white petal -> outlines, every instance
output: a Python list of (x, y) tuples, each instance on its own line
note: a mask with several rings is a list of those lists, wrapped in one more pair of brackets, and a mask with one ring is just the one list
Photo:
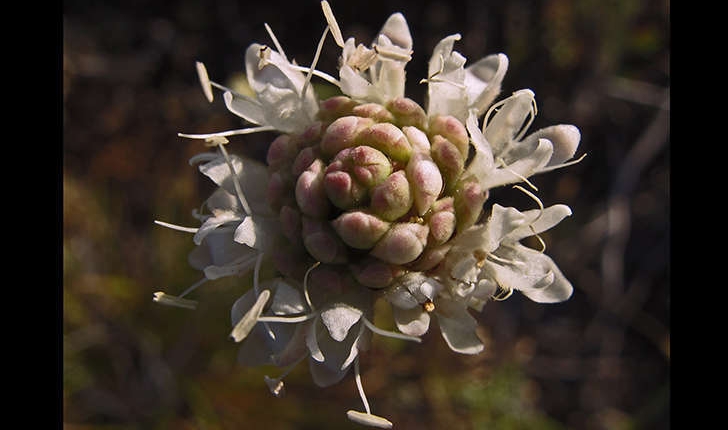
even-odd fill
[(442, 336), (450, 348), (456, 352), (466, 354), (476, 354), (482, 351), (484, 347), (483, 343), (476, 334), (477, 321), (470, 315), (464, 303), (447, 300), (441, 300), (436, 303), (435, 312), (437, 316)]
[(379, 34), (385, 35), (394, 44), (399, 47), (408, 50), (412, 50), (413, 42), (408, 25), (404, 16), (402, 13), (393, 13), (387, 20), (380, 31)]
[[(491, 213), (486, 223), (487, 231), (483, 245), (485, 251), (489, 253), (495, 251), (507, 236), (511, 240), (510, 235), (526, 223), (526, 216), (515, 208), (511, 207), (504, 207), (494, 203)], [(533, 235), (532, 231), (528, 236)]]
[[(526, 224), (514, 230), (509, 236), (509, 240), (517, 241), (523, 238), (531, 236), (547, 230), (555, 226), (572, 213), (571, 209), (567, 206), (562, 204), (557, 204), (544, 209), (542, 213), (540, 209), (529, 210), (523, 213), (526, 220)], [(535, 223), (530, 221), (536, 219)]]
[(239, 214), (231, 211), (220, 211), (214, 216), (207, 218), (194, 235), (193, 240), (196, 245), (200, 245), (203, 239), (214, 230), (227, 223), (240, 221), (241, 218)]
[(225, 104), (228, 110), (249, 122), (254, 124), (261, 125), (267, 124), (262, 106), (256, 101), (240, 95), (234, 95), (228, 91), (223, 94)]
[(319, 325), (320, 321), (317, 317), (311, 324), (309, 328), (308, 332), (306, 336), (306, 345), (309, 351), (310, 355), (312, 359), (318, 362), (323, 362), (325, 358), (319, 346), (318, 341), (318, 337)]
[(324, 363), (311, 359), (309, 361), (309, 370), (315, 384), (320, 387), (327, 387), (335, 384), (341, 381), (350, 368), (342, 369), (331, 368)]
[(471, 110), (466, 121), (466, 127), (475, 151), (473, 158), (461, 176), (464, 179), (471, 177), (476, 179), (479, 182), (493, 171), (494, 167), (494, 162), (493, 153), (489, 143), (478, 126), (477, 111)]
[(501, 53), (488, 56), (465, 68), (465, 76), (464, 83), (468, 92), (469, 107), (477, 110), (478, 116), (482, 115), (492, 103), (500, 92), (501, 88), (501, 84), (508, 67), (508, 57)]
[(466, 120), (468, 112), (467, 90), (465, 86), (465, 72), (464, 65), (467, 59), (457, 52), (453, 52), (454, 42), (460, 40), (461, 36), (457, 33), (442, 39), (435, 47), (428, 65), (428, 97), (427, 112), (430, 117), (438, 115), (452, 115), (462, 122)]
[(531, 154), (512, 163), (502, 168), (497, 168), (490, 172), (481, 182), (481, 186), (488, 189), (497, 187), (513, 183), (518, 183), (531, 176), (537, 173), (548, 163), (553, 153), (553, 147), (550, 141), (541, 138), (537, 147)]
[(532, 90), (524, 89), (516, 92), (505, 100), (499, 110), (484, 124), (484, 136), (490, 144), (494, 155), (496, 158), (505, 152), (513, 139), (521, 130), (528, 117), (533, 114), (533, 107), (535, 96)]
[(397, 328), (404, 334), (412, 336), (420, 336), (426, 333), (429, 329), (430, 317), (429, 313), (424, 311), (421, 306), (420, 306), (409, 309), (404, 309), (396, 307), (393, 307), (393, 314)]
[(252, 269), (257, 258), (257, 250), (253, 255), (246, 255), (229, 263), (220, 265), (210, 265), (203, 268), (203, 272), (206, 278), (212, 280), (228, 276), (241, 275)]
[(338, 342), (343, 341), (347, 336), (351, 327), (359, 321), (362, 315), (362, 311), (344, 304), (340, 304), (332, 307), (321, 312), (321, 320), (328, 330), (332, 338)]
[(279, 227), (277, 218), (260, 216), (249, 216), (244, 218), (243, 222), (236, 228), (234, 235), (234, 240), (239, 243), (244, 244), (252, 248), (262, 251), (268, 251), (272, 248), (275, 241), (275, 237), (278, 235)]
[(573, 157), (577, 149), (580, 142), (581, 136), (579, 129), (572, 125), (561, 124), (544, 128), (532, 133), (524, 139), (523, 144), (533, 146), (538, 140), (543, 138), (551, 141), (554, 147), (554, 152), (546, 167), (563, 163)]
[(502, 287), (520, 291), (532, 300), (541, 303), (553, 303), (567, 300), (573, 292), (573, 287), (561, 272), (551, 258), (544, 254), (521, 245), (516, 245), (498, 250), (498, 257), (519, 262), (522, 264), (502, 264), (490, 261), (486, 262), (486, 266), (496, 281)]

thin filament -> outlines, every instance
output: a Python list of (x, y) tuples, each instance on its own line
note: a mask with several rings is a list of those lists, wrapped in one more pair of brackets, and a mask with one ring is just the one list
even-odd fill
[(223, 144), (218, 144), (218, 147), (223, 155), (225, 159), (231, 173), (233, 179), (233, 183), (236, 191), (237, 196), (242, 206), (244, 212), (249, 216), (252, 212), (243, 194), (238, 178), (231, 161), (226, 150), (225, 149)]
[(307, 303), (312, 312), (316, 310), (315, 309), (310, 299), (308, 288), (308, 277), (311, 271), (320, 265), (320, 262), (317, 262), (313, 265), (307, 270), (304, 276), (303, 288), (304, 292), (304, 296)]
[(354, 364), (355, 380), (357, 388), (359, 394), (367, 414), (371, 414), (370, 407), (365, 394), (362, 383), (361, 378), (360, 371), (359, 358), (358, 356), (355, 360)]
[(370, 329), (373, 332), (382, 336), (405, 340), (413, 341), (419, 343), (422, 341), (419, 337), (407, 335), (400, 333), (384, 330), (377, 327), (366, 318), (362, 316), (362, 319), (366, 327)]
[(310, 83), (313, 72), (318, 61), (323, 48), (324, 41), (329, 31), (329, 26), (327, 25), (318, 44), (314, 57), (302, 89), (300, 97), (302, 99), (304, 99), (307, 90)]
[(194, 290), (201, 285), (205, 283), (208, 279), (206, 278), (202, 278), (194, 284), (187, 288), (184, 292), (177, 296), (178, 298), (182, 298), (186, 295)]
[(258, 127), (253, 127), (242, 129), (231, 130), (222, 132), (211, 133), (205, 134), (194, 134), (178, 133), (179, 138), (180, 137), (196, 139), (207, 139), (219, 137), (224, 137), (236, 135), (244, 135), (268, 131), (274, 131), (276, 127), (270, 126), (260, 126)]
[(278, 52), (283, 58), (287, 63), (288, 61), (283, 49), (278, 40), (274, 34), (270, 26), (266, 23), (264, 23), (265, 28), (274, 44)]
[(198, 228), (188, 227), (179, 226), (174, 224), (172, 224), (157, 220), (154, 220), (154, 223), (171, 229), (190, 233), (196, 233), (198, 230)]

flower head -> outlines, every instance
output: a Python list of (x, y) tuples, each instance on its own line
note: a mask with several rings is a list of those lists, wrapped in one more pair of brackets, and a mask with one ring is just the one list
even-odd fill
[[(326, 387), (341, 380), (352, 368), (365, 411), (348, 411), (347, 416), (354, 421), (376, 427), (391, 428), (392, 423), (371, 413), (359, 373), (359, 354), (367, 349), (373, 334), (419, 342), (434, 320), (448, 346), (457, 353), (476, 354), (485, 348), (476, 333), (477, 321), (470, 311), (480, 311), (489, 300), (503, 300), (514, 290), (539, 303), (568, 300), (573, 288), (544, 250), (531, 249), (519, 242), (553, 227), (572, 212), (564, 204), (545, 208), (533, 193), (516, 184), (539, 204), (539, 209), (524, 211), (486, 203), (492, 188), (523, 182), (535, 190), (528, 177), (571, 164), (581, 136), (571, 124), (548, 127), (524, 136), (537, 111), (533, 91), (523, 89), (495, 104), (509, 61), (504, 54), (492, 54), (470, 65), (454, 48), (461, 35), (446, 36), (435, 48), (424, 80), (428, 87), (426, 107), (405, 96), (405, 67), (412, 57), (413, 42), (403, 14), (392, 14), (368, 46), (343, 36), (328, 2), (321, 2), (327, 24), (310, 67), (291, 63), (268, 26), (274, 47), (254, 42), (245, 52), (245, 72), (254, 96), (244, 95), (211, 81), (202, 62), (196, 65), (206, 99), (213, 101), (213, 87), (222, 90), (226, 108), (252, 127), (200, 135), (179, 134), (184, 137), (202, 139), (216, 151), (202, 153), (190, 161), (218, 186), (197, 216), (200, 227), (180, 227), (159, 221), (163, 225), (194, 234), (190, 264), (203, 272), (204, 278), (178, 297), (156, 292), (155, 301), (192, 309), (196, 302), (182, 298), (207, 280), (253, 272), (253, 285), (232, 305), (230, 337), (240, 344), (240, 362), (247, 365), (270, 364), (286, 368), (281, 377), (265, 379), (275, 396), (283, 393), (283, 377), (291, 368), (306, 359), (315, 384)], [(273, 130), (279, 134), (269, 145), (265, 163), (227, 154), (228, 137)], [(341, 51), (337, 78), (315, 68), (327, 34), (331, 33)], [(398, 331), (386, 331), (373, 324), (375, 302), (382, 299), (391, 306)], [(317, 78), (339, 87), (342, 94), (319, 101), (310, 80)]]

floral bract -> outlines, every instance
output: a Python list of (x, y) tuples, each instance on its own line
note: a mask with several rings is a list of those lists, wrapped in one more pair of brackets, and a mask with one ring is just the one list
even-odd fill
[[(274, 396), (283, 394), (283, 377), (296, 365), (307, 360), (314, 383), (323, 387), (337, 383), (352, 370), (365, 411), (347, 411), (347, 418), (372, 427), (389, 428), (393, 423), (371, 413), (359, 372), (359, 354), (367, 349), (373, 334), (417, 342), (434, 325), (453, 352), (476, 355), (485, 348), (476, 333), (477, 321), (471, 312), (480, 312), (488, 301), (506, 299), (514, 290), (539, 303), (562, 302), (570, 297), (574, 288), (548, 256), (539, 235), (572, 214), (567, 205), (544, 207), (535, 195), (519, 184), (513, 187), (532, 197), (540, 208), (523, 211), (488, 202), (490, 188), (522, 183), (535, 190), (528, 177), (580, 161), (572, 160), (581, 138), (577, 127), (561, 124), (526, 134), (536, 112), (535, 94), (525, 88), (495, 103), (509, 62), (504, 54), (490, 55), (470, 65), (453, 47), (461, 35), (446, 36), (435, 48), (424, 80), (428, 88), (425, 108), (405, 96), (405, 67), (411, 58), (413, 43), (406, 20), (400, 12), (391, 15), (370, 45), (344, 38), (327, 1), (322, 6), (327, 25), (310, 68), (291, 62), (266, 24), (274, 46), (252, 43), (245, 53), (245, 72), (254, 96), (244, 95), (211, 81), (202, 62), (196, 65), (206, 99), (213, 101), (213, 89), (220, 89), (227, 109), (250, 124), (249, 128), (182, 137), (204, 140), (213, 150), (196, 155), (190, 162), (218, 186), (196, 215), (200, 227), (181, 227), (163, 222), (158, 224), (194, 234), (190, 264), (204, 274), (203, 278), (177, 297), (157, 291), (154, 301), (193, 310), (197, 302), (183, 297), (208, 280), (253, 273), (253, 283), (231, 307), (231, 340), (240, 344), (239, 361), (246, 365), (275, 365), (284, 369), (280, 377), (265, 379)], [(269, 145), (265, 163), (227, 153), (228, 138), (264, 131), (280, 133)], [(338, 78), (314, 68), (329, 32), (341, 51)], [(392, 307), (396, 332), (373, 325), (375, 303), (382, 299)], [(320, 79), (338, 87), (342, 94), (319, 101), (311, 79)], [(531, 249), (520, 242), (533, 235), (541, 242), (542, 249)], [(274, 277), (261, 279), (263, 264)]]

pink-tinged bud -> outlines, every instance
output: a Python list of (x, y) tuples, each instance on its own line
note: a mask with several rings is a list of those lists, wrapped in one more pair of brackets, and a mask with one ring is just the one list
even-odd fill
[(337, 154), (332, 165), (338, 162), (343, 163), (343, 167), (352, 174), (353, 178), (365, 187), (369, 188), (378, 184), (385, 180), (392, 173), (392, 166), (387, 156), (380, 151), (372, 147), (366, 146), (359, 146), (352, 148), (348, 148), (343, 150)]
[(293, 137), (294, 142), (296, 143), (299, 148), (307, 146), (316, 143), (320, 140), (323, 130), (323, 125), (321, 121), (317, 121), (313, 123), (301, 133)]
[(323, 121), (328, 122), (334, 121), (336, 119), (343, 116), (351, 115), (353, 108), (359, 104), (347, 96), (335, 96), (325, 100), (320, 103), (319, 110), (316, 116)]
[(324, 156), (328, 157), (332, 157), (345, 148), (353, 147), (357, 145), (357, 138), (362, 132), (375, 122), (371, 119), (354, 116), (346, 116), (337, 119), (328, 126), (322, 138), (320, 145), (321, 150)]
[(424, 110), (421, 106), (411, 99), (403, 97), (401, 97), (390, 101), (387, 105), (387, 107), (394, 117), (394, 122), (401, 127), (408, 126), (413, 126), (424, 130), (427, 126), (427, 116)]
[(284, 135), (279, 135), (269, 146), (266, 158), (267, 165), (273, 170), (277, 170), (282, 166), (290, 162), (294, 159), (298, 151), (295, 143), (291, 140), (290, 135)]
[(385, 263), (378, 259), (372, 258), (367, 258), (358, 263), (350, 265), (349, 267), (356, 280), (363, 285), (370, 288), (380, 289), (386, 287), (396, 278), (405, 272), (400, 267)]
[(412, 152), (412, 147), (403, 132), (397, 127), (390, 123), (378, 123), (372, 125), (361, 132), (359, 136), (359, 143), (363, 145), (367, 145), (377, 149), (396, 161), (403, 162), (407, 162)]
[(403, 170), (399, 170), (391, 174), (385, 181), (373, 188), (370, 194), (370, 209), (381, 218), (390, 221), (394, 221), (399, 218), (408, 213), (414, 202), (409, 183)]
[(429, 153), (431, 149), (431, 145), (429, 140), (426, 134), (421, 130), (415, 127), (407, 126), (402, 128), (403, 132), (407, 138), (414, 152)]
[(455, 117), (447, 115), (440, 115), (431, 118), (428, 131), (430, 136), (440, 135), (455, 145), (461, 154), (463, 159), (467, 159), (469, 151), (469, 137), (465, 126)]
[(321, 218), (325, 217), (329, 213), (330, 205), (324, 187), (324, 162), (317, 158), (298, 178), (295, 189), (295, 195), (296, 201), (300, 209), (303, 213), (312, 217)]
[(432, 159), (437, 165), (443, 177), (445, 189), (446, 193), (451, 193), (464, 169), (465, 158), (454, 144), (440, 135), (433, 136), (431, 152)]
[(366, 197), (369, 189), (385, 180), (392, 171), (392, 166), (385, 154), (375, 149), (367, 146), (359, 146), (352, 148), (346, 148), (339, 152), (325, 170), (324, 186), (327, 194), (333, 204), (342, 209), (348, 209), (361, 204)]
[(473, 225), (480, 218), (483, 209), (483, 205), (487, 199), (488, 195), (488, 190), (484, 191), (478, 183), (473, 181), (460, 183), (456, 189), (455, 198), (455, 210), (457, 222), (456, 229), (459, 233)]
[(352, 109), (352, 113), (357, 116), (363, 117), (370, 118), (377, 122), (390, 122), (394, 120), (392, 113), (383, 106), (379, 104), (375, 103), (366, 103), (357, 106)]
[(429, 230), (427, 226), (416, 223), (395, 223), (380, 240), (371, 251), (371, 255), (380, 259), (385, 262), (393, 264), (405, 264), (414, 261), (422, 252), (426, 244)]
[(438, 197), (443, 188), (443, 179), (437, 166), (432, 160), (428, 154), (419, 153), (415, 153), (408, 163), (405, 170), (410, 184), (411, 184), (415, 208), (419, 215), (423, 215), (427, 212)]
[(428, 223), (430, 230), (430, 239), (433, 244), (437, 245), (447, 242), (455, 231), (456, 221), (454, 206), (454, 200), (451, 196), (435, 202), (432, 207), (432, 214), (429, 219)]
[(327, 196), (334, 205), (341, 209), (348, 209), (359, 205), (366, 196), (366, 189), (352, 180), (351, 176), (348, 172), (333, 170), (325, 174), (324, 181), (324, 186)]
[(427, 271), (436, 267), (439, 263), (443, 261), (448, 252), (453, 247), (448, 242), (439, 246), (425, 249), (421, 255), (413, 262), (407, 265), (407, 269), (418, 271)]
[(357, 249), (371, 249), (377, 242), (387, 231), (390, 227), (390, 223), (382, 220), (375, 216), (361, 211), (354, 211), (344, 213), (331, 222), (334, 229), (345, 243), (351, 247)]
[(291, 174), (296, 177), (301, 175), (305, 171), (306, 171), (317, 158), (316, 150), (312, 147), (306, 147), (299, 152), (294, 159), (291, 168)]
[(302, 234), (304, 246), (311, 256), (321, 263), (341, 263), (346, 262), (346, 248), (344, 244), (327, 222), (323, 220), (310, 218), (305, 216), (302, 219)]
[(279, 221), (281, 225), (281, 230), (284, 236), (290, 241), (295, 243), (301, 240), (301, 215), (299, 211), (287, 205), (282, 207), (279, 213)]

